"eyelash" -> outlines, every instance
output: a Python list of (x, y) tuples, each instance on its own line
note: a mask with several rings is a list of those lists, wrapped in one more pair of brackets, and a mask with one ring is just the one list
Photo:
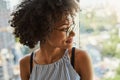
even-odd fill
[(67, 28), (64, 28), (60, 30), (63, 31), (67, 32), (69, 28), (68, 26)]

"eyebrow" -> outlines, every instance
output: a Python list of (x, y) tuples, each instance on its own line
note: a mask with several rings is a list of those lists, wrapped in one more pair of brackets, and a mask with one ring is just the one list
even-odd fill
[(69, 25), (70, 23), (74, 23), (69, 21), (71, 20), (65, 19), (63, 20), (62, 20), (56, 23), (55, 25), (56, 27), (60, 27), (64, 25)]

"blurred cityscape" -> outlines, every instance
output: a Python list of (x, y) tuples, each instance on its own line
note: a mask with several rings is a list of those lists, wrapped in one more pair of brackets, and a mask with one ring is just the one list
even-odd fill
[[(79, 14), (79, 22), (78, 20), (79, 26), (79, 34), (76, 35), (80, 35), (79, 40), (80, 41), (79, 44), (81, 48), (85, 49), (88, 53), (92, 60), (93, 67), (94, 71), (94, 80), (120, 80), (120, 13), (119, 11), (120, 7), (119, 5), (120, 1), (118, 0), (80, 0), (80, 4), (81, 10)], [(32, 51), (26, 46), (24, 46), (20, 44), (18, 39), (14, 37), (13, 33), (12, 35), (13, 30), (8, 22), (10, 19), (11, 18), (10, 15), (12, 11), (20, 0), (0, 0), (0, 80), (20, 80), (20, 78), (19, 73), (20, 75), (19, 68), (19, 59), (23, 56)]]

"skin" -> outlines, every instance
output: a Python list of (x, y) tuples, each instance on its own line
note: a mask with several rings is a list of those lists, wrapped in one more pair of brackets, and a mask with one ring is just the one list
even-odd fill
[[(35, 64), (34, 63), (40, 64), (45, 65), (43, 64), (48, 64), (53, 63), (59, 60), (64, 54), (65, 49), (69, 48), (69, 55), (67, 56), (71, 57), (71, 51), (72, 45), (72, 41), (70, 42), (66, 42), (70, 39), (74, 39), (72, 38), (76, 35), (75, 34), (72, 30), (70, 33), (68, 37), (66, 37), (66, 32), (55, 30), (54, 30), (47, 39), (46, 43), (42, 44), (41, 42), (40, 47), (41, 48), (35, 51), (35, 56), (33, 64), (34, 67)], [(93, 72), (92, 70), (91, 61), (88, 55), (85, 51), (77, 49), (75, 49), (75, 65), (74, 63), (75, 68), (74, 68), (79, 75), (81, 76), (81, 80), (93, 80), (92, 75), (93, 77), (92, 73), (93, 75), (92, 71)], [(21, 80), (29, 80), (30, 74), (30, 54), (27, 55), (20, 60), (20, 72)], [(65, 25), (60, 27), (59, 28), (61, 29), (69, 26), (70, 25)]]

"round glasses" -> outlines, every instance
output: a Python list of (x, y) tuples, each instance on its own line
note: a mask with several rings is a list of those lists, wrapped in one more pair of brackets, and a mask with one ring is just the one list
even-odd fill
[(55, 28), (55, 30), (66, 32), (66, 36), (68, 37), (71, 32), (71, 31), (75, 31), (75, 24), (71, 24), (69, 27), (60, 29)]

